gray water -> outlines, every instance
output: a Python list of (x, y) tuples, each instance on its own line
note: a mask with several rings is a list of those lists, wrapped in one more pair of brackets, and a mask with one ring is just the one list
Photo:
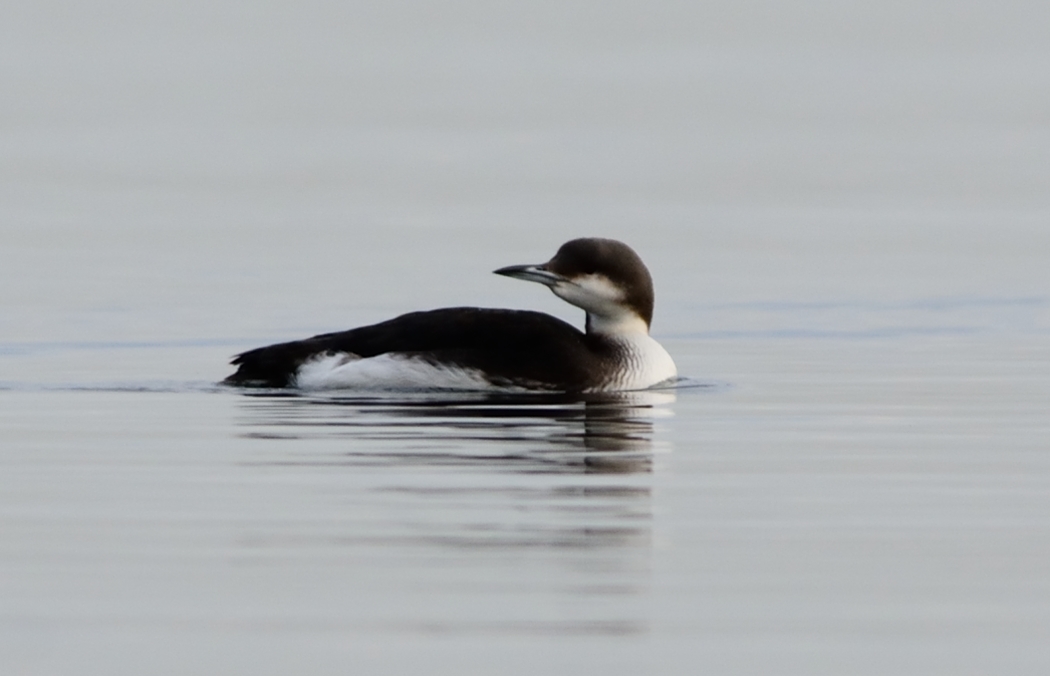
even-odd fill
[[(0, 655), (4, 674), (345, 674), (1046, 674), (1050, 667), (1050, 40), (1048, 6), (1033, 2), (825, 3), (535, 3), (516, 8), (477, 3), (129, 3), (37, 2), (4, 9), (0, 32)], [(652, 268), (658, 291), (654, 330), (687, 378), (678, 389), (607, 397), (517, 397), (459, 393), (242, 393), (217, 386), (236, 351), (446, 305), (538, 308), (579, 324), (580, 314), (540, 288), (489, 274), (502, 265), (545, 261), (562, 241), (587, 234), (627, 240)]]

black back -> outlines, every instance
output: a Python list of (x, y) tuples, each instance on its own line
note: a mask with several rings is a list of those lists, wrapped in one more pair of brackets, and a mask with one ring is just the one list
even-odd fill
[(473, 308), (448, 308), (407, 314), (377, 324), (254, 349), (236, 356), (231, 362), (239, 369), (223, 382), (233, 386), (286, 387), (293, 385), (296, 372), (306, 360), (326, 354), (347, 352), (365, 358), (387, 353), (401, 353), (431, 362), (481, 370), (492, 384), (500, 386), (520, 385), (537, 388), (577, 391), (599, 384), (615, 354), (615, 347), (598, 336), (587, 335), (563, 321), (542, 312)]

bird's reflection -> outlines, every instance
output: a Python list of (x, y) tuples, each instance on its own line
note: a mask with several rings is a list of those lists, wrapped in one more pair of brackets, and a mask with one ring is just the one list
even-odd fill
[(338, 457), (284, 459), (290, 462), (318, 462), (347, 464), (482, 465), (501, 471), (532, 472), (590, 472), (635, 473), (651, 471), (654, 449), (654, 420), (671, 415), (668, 405), (676, 399), (673, 390), (648, 390), (632, 392), (592, 394), (438, 393), (433, 392), (307, 395), (270, 392), (245, 394), (240, 424), (247, 429), (243, 436), (255, 438), (290, 439), (340, 438), (357, 442), (342, 448)]
[[(648, 589), (653, 517), (651, 478), (659, 418), (670, 416), (673, 390), (594, 395), (538, 394), (412, 393), (299, 395), (276, 392), (244, 394), (241, 399), (240, 434), (252, 440), (250, 465), (304, 489), (302, 501), (324, 507), (310, 518), (261, 519), (245, 525), (239, 537), (239, 553), (254, 562), (265, 556), (345, 560), (355, 575), (368, 574), (361, 561), (383, 561), (382, 579), (398, 580), (387, 592), (392, 605), (403, 609), (404, 620), (390, 631), (474, 635), (618, 635), (647, 633), (649, 623), (634, 600)], [(441, 612), (465, 599), (486, 599), (479, 611), (482, 622)], [(554, 615), (526, 600), (534, 597), (563, 599)]]

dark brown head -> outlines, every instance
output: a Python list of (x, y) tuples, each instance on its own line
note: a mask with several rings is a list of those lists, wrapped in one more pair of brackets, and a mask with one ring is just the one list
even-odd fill
[(587, 331), (610, 334), (624, 333), (641, 330), (647, 332), (652, 319), (654, 296), (651, 276), (638, 255), (627, 245), (615, 240), (598, 238), (580, 238), (565, 243), (551, 260), (544, 264), (512, 266), (495, 270), (497, 274), (538, 282), (549, 286), (557, 296), (587, 311)]

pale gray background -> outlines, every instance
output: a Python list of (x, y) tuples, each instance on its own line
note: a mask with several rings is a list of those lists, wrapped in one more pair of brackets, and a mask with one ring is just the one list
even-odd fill
[[(6, 673), (424, 673), (1043, 674), (1050, 668), (1050, 419), (1050, 5), (1038, 2), (688, 2), (438, 3), (220, 2), (7, 2), (0, 10), (0, 641)], [(564, 239), (595, 234), (628, 240), (651, 266), (659, 288), (654, 329), (689, 377), (716, 387), (684, 392), (651, 414), (654, 473), (619, 477), (522, 472), (489, 460), (444, 466), (397, 459), (451, 447), (482, 456), (542, 451), (553, 422), (523, 440), (493, 425), (490, 436), (359, 410), (360, 432), (323, 425), (349, 414), (338, 408), (308, 416), (212, 388), (233, 351), (436, 306), (470, 304), (539, 308), (578, 322), (578, 314), (538, 288), (489, 275), (497, 266), (545, 260)], [(388, 462), (350, 462), (347, 454), (380, 452)]]

